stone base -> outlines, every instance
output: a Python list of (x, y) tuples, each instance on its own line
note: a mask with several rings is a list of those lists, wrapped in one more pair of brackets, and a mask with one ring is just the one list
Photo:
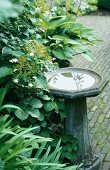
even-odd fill
[(94, 159), (90, 160), (89, 163), (88, 162), (87, 164), (85, 159), (85, 164), (79, 169), (82, 170), (100, 170), (101, 166), (101, 161), (99, 157), (95, 155), (93, 156), (95, 156)]

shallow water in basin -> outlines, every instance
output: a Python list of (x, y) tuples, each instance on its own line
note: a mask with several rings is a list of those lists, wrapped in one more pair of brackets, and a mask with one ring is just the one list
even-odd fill
[(53, 88), (54, 90), (54, 88), (60, 90), (82, 90), (88, 88), (89, 88), (94, 85), (95, 81), (95, 78), (88, 74), (84, 73), (71, 72), (67, 72), (65, 73), (60, 73), (56, 75), (55, 75), (48, 80), (49, 87)]

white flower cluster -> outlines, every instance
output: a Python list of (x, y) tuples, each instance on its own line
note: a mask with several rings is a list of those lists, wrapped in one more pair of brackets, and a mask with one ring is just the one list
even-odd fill
[(78, 5), (81, 10), (85, 10), (88, 6), (87, 0), (74, 0), (74, 2), (77, 6)]
[(31, 82), (28, 84), (28, 88), (29, 86), (30, 88), (34, 86)]
[(33, 51), (32, 53), (31, 51), (30, 56), (32, 56), (33, 58), (34, 54)]
[(18, 83), (18, 79), (16, 78), (12, 80), (14, 81), (13, 82), (17, 84)]
[(18, 61), (19, 60), (15, 58), (8, 61), (12, 62), (10, 63), (17, 63)]

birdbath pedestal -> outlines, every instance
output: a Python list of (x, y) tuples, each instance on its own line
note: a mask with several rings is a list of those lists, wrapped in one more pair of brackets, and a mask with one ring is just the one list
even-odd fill
[(76, 68), (72, 68), (68, 67), (69, 68), (62, 68), (52, 72), (48, 72), (46, 75), (50, 92), (55, 96), (65, 99), (66, 107), (68, 114), (65, 120), (64, 129), (65, 127), (66, 134), (71, 135), (75, 135), (79, 140), (79, 145), (78, 158), (80, 163), (83, 162), (83, 166), (82, 166), (81, 170), (99, 170), (100, 168), (101, 161), (100, 160), (99, 155), (93, 153), (90, 143), (89, 135), (88, 130), (87, 108), (86, 98), (89, 97), (97, 96), (101, 92), (105, 85), (105, 83), (100, 75), (94, 72), (89, 70)]

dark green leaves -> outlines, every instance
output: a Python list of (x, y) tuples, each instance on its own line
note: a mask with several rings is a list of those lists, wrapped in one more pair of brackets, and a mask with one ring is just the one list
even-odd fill
[(3, 56), (12, 54), (13, 52), (13, 50), (11, 48), (7, 47), (3, 47), (2, 52), (2, 54)]
[(7, 88), (0, 88), (0, 108), (2, 105), (6, 94)]
[(18, 110), (18, 109), (13, 113), (17, 116), (16, 117), (23, 121), (24, 119), (25, 121), (28, 117), (29, 116), (27, 112), (26, 113), (26, 109), (25, 111), (21, 110)]
[(9, 75), (11, 73), (12, 69), (7, 67), (1, 67), (0, 70), (0, 78), (2, 78)]
[(65, 53), (64, 55), (63, 49), (55, 49), (57, 50), (53, 50), (52, 53), (54, 56), (55, 57), (61, 60), (65, 60), (66, 58)]
[(48, 112), (55, 110), (58, 111), (58, 107), (56, 103), (57, 102), (51, 101), (50, 101), (44, 105), (44, 107), (47, 113)]
[(31, 106), (34, 108), (41, 108), (42, 106), (42, 104), (40, 100), (36, 98), (32, 98), (32, 99), (29, 104)]
[(37, 88), (40, 88), (46, 90), (47, 88), (47, 82), (46, 77), (42, 75), (38, 75), (37, 78)]
[(30, 110), (29, 109), (28, 114), (30, 114), (33, 118), (37, 118), (39, 121), (43, 121), (44, 120), (44, 116), (38, 109), (34, 109), (34, 108)]

